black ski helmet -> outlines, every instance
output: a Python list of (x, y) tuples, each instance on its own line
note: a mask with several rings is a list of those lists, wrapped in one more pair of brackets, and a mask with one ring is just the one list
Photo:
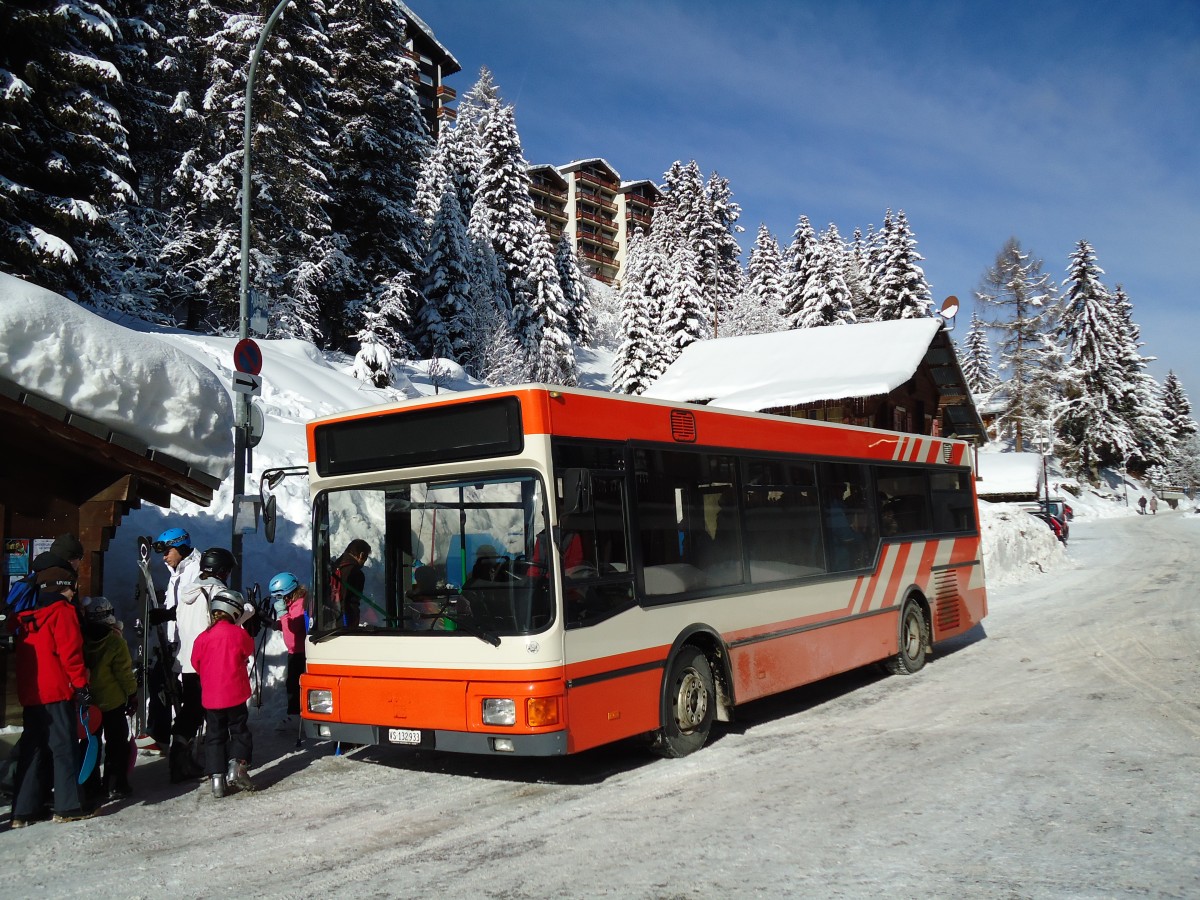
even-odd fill
[(227, 549), (220, 547), (213, 547), (204, 551), (200, 559), (200, 570), (202, 574), (210, 574), (223, 581), (227, 578), (232, 571), (235, 562), (232, 553)]

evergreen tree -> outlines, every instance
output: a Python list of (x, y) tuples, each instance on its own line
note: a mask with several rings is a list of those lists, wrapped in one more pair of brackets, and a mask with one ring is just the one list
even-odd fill
[(651, 247), (650, 240), (639, 233), (633, 237), (627, 250), (623, 278), (618, 292), (624, 337), (614, 357), (612, 380), (613, 391), (629, 394), (642, 394), (656, 376), (648, 371), (651, 365), (656, 365), (659, 353), (655, 317), (655, 298), (646, 293), (647, 257)]
[(460, 362), (469, 347), (466, 331), (468, 310), (471, 305), (471, 278), (467, 266), (469, 242), (457, 193), (448, 185), (443, 192), (441, 205), (432, 225), (429, 241), (429, 253), (425, 264), (427, 272), (424, 294), (426, 303), (423, 313), (420, 331), (424, 348), (434, 357)]
[(519, 343), (524, 343), (520, 333), (527, 328), (535, 301), (530, 294), (531, 284), (526, 278), (532, 259), (532, 247), (537, 233), (543, 230), (534, 213), (527, 163), (523, 157), (512, 106), (501, 107), (487, 120), (483, 137), (483, 154), (475, 200), (469, 220), (472, 236), (486, 236), (502, 263), (508, 293), (513, 305), (511, 325)]
[(808, 280), (814, 270), (814, 258), (817, 242), (816, 235), (807, 216), (801, 214), (793, 235), (793, 239), (784, 256), (783, 265), (783, 307), (781, 311), (787, 320), (789, 328), (799, 328), (804, 317), (805, 292)]
[[(281, 16), (263, 52), (255, 92), (252, 171), (251, 286), (268, 299), (269, 335), (320, 339), (323, 301), (349, 276), (345, 241), (333, 233), (330, 218), (332, 172), (326, 155), (330, 140), (326, 100), (332, 60), (324, 29), (324, 0), (315, 0)], [(231, 328), (237, 318), (239, 286), (243, 103), (250, 54), (263, 26), (262, 19), (204, 0), (189, 15), (189, 27), (205, 37), (203, 112), (206, 124), (197, 147), (184, 156), (176, 175), (177, 229), (165, 252), (165, 257), (192, 279), (197, 295), (206, 299), (209, 326)]]
[(422, 223), (415, 212), (418, 179), (431, 142), (412, 82), (417, 71), (406, 50), (405, 15), (396, 0), (333, 0), (330, 10), (329, 33), (332, 52), (331, 84), (327, 104), (334, 126), (330, 157), (335, 177), (336, 203), (333, 207), (332, 227), (345, 238), (348, 257), (353, 261), (341, 293), (329, 295), (324, 317), (332, 345), (341, 346), (355, 329), (360, 335), (366, 323), (377, 342), (391, 341), (390, 350), (402, 352), (413, 330), (412, 313), (421, 304), (417, 289), (424, 277)]
[(88, 296), (102, 275), (92, 270), (86, 242), (107, 232), (107, 216), (136, 199), (125, 129), (114, 101), (123, 81), (114, 60), (121, 30), (108, 5), (90, 2), (28, 0), (0, 5), (0, 173), (0, 263), (7, 271), (68, 295)]
[(810, 259), (811, 270), (805, 285), (802, 308), (794, 327), (806, 328), (840, 324), (853, 324), (855, 320), (849, 290), (844, 279), (842, 262), (843, 246), (835, 225), (831, 224), (828, 229), (814, 245)]
[(744, 230), (737, 222), (741, 214), (740, 206), (733, 201), (729, 181), (714, 172), (710, 176), (702, 194), (704, 201), (699, 219), (696, 248), (699, 259), (700, 289), (702, 295), (713, 309), (714, 337), (718, 330), (717, 324), (741, 290), (743, 275), (740, 259), (741, 250), (734, 235)]
[(905, 214), (902, 209), (897, 214), (892, 227), (885, 237), (886, 242), (882, 248), (881, 267), (878, 280), (878, 289), (875, 296), (879, 306), (879, 319), (886, 320), (915, 318), (931, 316), (933, 307), (931, 293), (923, 271), (917, 264), (923, 257), (916, 251), (916, 241), (908, 224)]
[(1094, 250), (1086, 240), (1080, 240), (1071, 256), (1059, 332), (1070, 350), (1077, 377), (1059, 422), (1059, 434), (1069, 451), (1067, 461), (1081, 477), (1094, 477), (1099, 466), (1125, 464), (1138, 442), (1123, 415), (1130, 387), (1120, 357), (1122, 349), (1121, 323), (1110, 294), (1100, 280), (1103, 270), (1097, 265)]
[(568, 312), (549, 236), (543, 228), (537, 227), (531, 248), (529, 269), (527, 275), (534, 327), (515, 334), (530, 363), (529, 367), (533, 378), (537, 382), (570, 386), (577, 383), (577, 375), (574, 353), (568, 331)]
[(659, 331), (665, 351), (661, 364), (654, 373), (656, 378), (670, 365), (687, 346), (703, 338), (708, 332), (705, 316), (707, 308), (697, 274), (702, 269), (695, 258), (698, 254), (689, 245), (685, 244), (677, 248), (668, 264), (672, 267), (669, 274), (669, 282)]
[(878, 320), (879, 312), (878, 305), (871, 292), (870, 273), (870, 252), (869, 237), (865, 238), (860, 228), (856, 227), (845, 260), (844, 276), (850, 293), (852, 308), (857, 322), (864, 323)]
[(1169, 370), (1163, 384), (1161, 406), (1170, 430), (1170, 435), (1177, 448), (1183, 447), (1191, 436), (1198, 434), (1198, 425), (1192, 417), (1192, 407), (1182, 384), (1174, 372)]
[(782, 254), (777, 241), (764, 224), (760, 226), (750, 253), (747, 277), (743, 288), (735, 297), (726, 319), (725, 336), (767, 333), (782, 330), (787, 326), (780, 312), (783, 302)]
[(985, 326), (977, 313), (973, 313), (970, 326), (965, 339), (961, 359), (963, 374), (973, 395), (979, 398), (986, 397), (998, 386), (999, 380), (992, 366), (991, 353)]
[(1008, 240), (997, 255), (995, 263), (986, 272), (975, 298), (995, 309), (995, 317), (984, 323), (1000, 332), (998, 351), (1001, 368), (1010, 372), (1005, 385), (1004, 407), (998, 418), (999, 433), (1013, 435), (1017, 451), (1026, 450), (1026, 436), (1045, 431), (1045, 424), (1035, 409), (1033, 382), (1038, 375), (1044, 346), (1041, 335), (1049, 330), (1056, 288), (1042, 269), (1044, 263), (1022, 249), (1018, 240), (1014, 237)]
[(580, 347), (587, 347), (591, 346), (592, 320), (591, 299), (587, 290), (585, 277), (581, 271), (573, 245), (568, 234), (564, 232), (560, 237), (556, 248), (555, 263), (558, 272), (565, 305), (567, 321), (567, 332), (572, 341)]

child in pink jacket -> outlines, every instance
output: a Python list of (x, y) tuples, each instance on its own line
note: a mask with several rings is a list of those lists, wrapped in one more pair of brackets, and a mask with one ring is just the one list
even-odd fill
[(248, 727), (247, 701), (252, 696), (247, 665), (254, 653), (254, 643), (249, 634), (235, 623), (243, 612), (244, 602), (239, 592), (223, 587), (214, 593), (209, 602), (212, 624), (196, 638), (190, 661), (200, 678), (201, 698), (206, 717), (206, 772), (211, 778), (214, 798), (225, 796), (227, 786), (251, 791), (255, 788), (247, 772), (252, 756), (252, 737)]

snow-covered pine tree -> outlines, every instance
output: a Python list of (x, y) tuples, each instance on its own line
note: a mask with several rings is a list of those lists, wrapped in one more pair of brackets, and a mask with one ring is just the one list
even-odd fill
[(554, 248), (545, 229), (539, 226), (535, 232), (530, 250), (530, 259), (527, 277), (535, 327), (517, 332), (516, 336), (530, 364), (531, 375), (536, 382), (569, 386), (577, 384), (577, 373), (574, 352), (568, 330), (568, 313), (555, 260)]
[(528, 326), (534, 301), (529, 292), (533, 288), (526, 276), (530, 267), (533, 242), (538, 231), (543, 230), (534, 213), (527, 163), (523, 156), (512, 106), (498, 108), (485, 124), (483, 152), (474, 206), (468, 219), (471, 233), (475, 237), (487, 236), (503, 266), (508, 294), (513, 304), (510, 322), (519, 345), (526, 343), (520, 335)]
[(653, 374), (656, 378), (672, 363), (687, 346), (701, 339), (710, 332), (705, 318), (708, 310), (697, 275), (701, 268), (695, 250), (687, 244), (682, 244), (676, 250), (668, 264), (671, 268), (669, 274), (669, 285), (663, 308), (663, 318), (660, 324), (660, 332), (665, 353)]
[(785, 329), (786, 324), (780, 312), (783, 300), (782, 279), (782, 254), (777, 241), (764, 224), (760, 224), (754, 245), (750, 252), (747, 275), (743, 289), (736, 294), (726, 317), (722, 335), (730, 336), (768, 333)]
[(835, 225), (831, 223), (827, 231), (820, 236), (813, 246), (810, 258), (810, 273), (805, 284), (802, 309), (794, 327), (806, 328), (842, 324), (853, 324), (855, 320), (849, 291), (843, 273), (843, 262), (844, 246)]
[[(326, 17), (324, 0), (313, 0), (281, 16), (260, 59), (255, 95), (252, 170), (252, 213), (251, 287), (266, 297), (270, 335), (318, 340), (321, 336), (321, 309), (327, 295), (346, 275), (345, 242), (332, 233), (330, 217), (332, 173), (326, 155), (330, 140), (325, 106), (331, 59), (323, 24)], [(240, 14), (235, 5), (203, 0), (190, 13), (188, 26), (204, 37), (207, 55), (202, 66), (208, 85), (202, 97), (205, 126), (198, 146), (185, 155), (176, 174), (178, 230), (165, 251), (166, 259), (191, 277), (198, 295), (206, 299), (210, 328), (233, 327), (238, 311), (243, 105), (249, 57), (263, 25), (261, 16)]]
[[(713, 262), (712, 279), (716, 279), (715, 263), (717, 255), (711, 211), (699, 166), (694, 160), (685, 165), (676, 160), (664, 176), (664, 193), (657, 205), (648, 238), (647, 258), (661, 260), (653, 267), (666, 282), (661, 292), (654, 294), (662, 310), (660, 318), (671, 314), (668, 310), (676, 279), (685, 278), (689, 284), (704, 284), (706, 277), (703, 261), (706, 257)], [(713, 323), (715, 312), (711, 296), (705, 296), (701, 316), (706, 325)], [(665, 361), (659, 360), (663, 367), (673, 358), (668, 350)], [(680, 296), (692, 294), (692, 287), (680, 291)], [(680, 255), (684, 248), (690, 248), (690, 252)]]
[(1066, 461), (1081, 478), (1095, 478), (1100, 466), (1125, 464), (1137, 445), (1136, 437), (1122, 414), (1131, 388), (1121, 357), (1123, 346), (1120, 317), (1114, 307), (1111, 295), (1100, 280), (1103, 271), (1097, 264), (1094, 250), (1086, 240), (1080, 240), (1070, 258), (1059, 327), (1059, 333), (1070, 350), (1072, 365), (1078, 374), (1058, 422), (1059, 435), (1069, 454)]
[(327, 104), (334, 127), (330, 152), (336, 201), (332, 208), (332, 227), (345, 238), (351, 265), (342, 292), (330, 294), (324, 314), (331, 345), (342, 347), (354, 333), (386, 319), (386, 330), (369, 327), (377, 342), (393, 341), (388, 349), (401, 354), (415, 332), (411, 314), (421, 305), (418, 289), (424, 278), (423, 223), (415, 213), (417, 185), (423, 163), (431, 148), (427, 125), (412, 85), (416, 77), (415, 63), (407, 56), (406, 16), (396, 0), (331, 0), (328, 25), (332, 64)]
[(613, 391), (629, 394), (641, 394), (657, 375), (648, 373), (648, 367), (658, 356), (657, 322), (653, 319), (657, 311), (655, 299), (645, 293), (646, 258), (651, 246), (649, 238), (638, 233), (631, 240), (627, 249), (622, 281), (618, 292), (624, 336), (615, 354), (612, 375)]
[(1171, 437), (1178, 448), (1184, 446), (1190, 437), (1198, 433), (1198, 425), (1192, 417), (1192, 406), (1180, 380), (1173, 370), (1169, 370), (1163, 384), (1161, 406), (1168, 423)]
[(1043, 427), (1044, 421), (1035, 409), (1032, 385), (1042, 360), (1043, 342), (1039, 336), (1050, 328), (1056, 288), (1042, 268), (1043, 261), (1024, 251), (1016, 238), (1012, 236), (998, 253), (994, 264), (985, 272), (975, 296), (978, 301), (994, 308), (995, 316), (984, 321), (986, 325), (999, 331), (998, 353), (1001, 369), (1010, 371), (1009, 377), (1004, 383), (1004, 406), (996, 422), (1001, 435), (1013, 435), (1017, 451), (1026, 450), (1026, 439)]
[(1112, 294), (1112, 305), (1120, 326), (1119, 333), (1121, 344), (1119, 354), (1129, 388), (1124, 407), (1124, 417), (1136, 437), (1137, 447), (1133, 457), (1135, 467), (1144, 469), (1152, 465), (1163, 465), (1173, 456), (1175, 447), (1170, 434), (1171, 429), (1161, 404), (1162, 390), (1147, 370), (1148, 363), (1154, 361), (1155, 357), (1142, 357), (1141, 352), (1140, 327), (1132, 320), (1133, 304), (1119, 283)]
[(815, 231), (806, 215), (800, 215), (792, 240), (783, 257), (783, 306), (781, 310), (789, 328), (799, 328), (804, 317), (805, 293), (808, 280), (814, 270), (814, 263), (813, 259), (817, 242)]
[(95, 2), (30, 0), (0, 5), (0, 171), (0, 264), (5, 270), (78, 299), (92, 294), (104, 275), (92, 269), (85, 242), (105, 232), (109, 214), (136, 200), (126, 132), (113, 99), (121, 90), (122, 77), (114, 61), (120, 31), (109, 5)]
[(984, 322), (973, 311), (970, 325), (963, 343), (961, 362), (963, 374), (973, 395), (978, 398), (987, 397), (1000, 383), (992, 364), (991, 351)]
[(926, 317), (932, 315), (933, 306), (931, 292), (922, 268), (918, 264), (923, 258), (916, 250), (917, 241), (911, 230), (904, 212), (899, 210), (891, 228), (885, 235), (886, 242), (882, 249), (882, 267), (875, 296), (879, 306), (879, 320), (888, 320)]
[(728, 180), (713, 171), (704, 187), (703, 196), (705, 201), (699, 223), (698, 249), (700, 276), (700, 290), (706, 302), (713, 310), (713, 337), (719, 334), (719, 322), (741, 290), (744, 276), (740, 261), (741, 250), (735, 235), (745, 230), (737, 222), (741, 214), (740, 206), (734, 201)]
[(564, 231), (557, 243), (555, 254), (555, 263), (559, 276), (567, 317), (567, 332), (572, 341), (577, 345), (584, 348), (591, 346), (592, 320), (591, 299), (586, 286), (586, 280), (581, 269), (572, 243), (568, 234)]
[(870, 249), (869, 238), (864, 238), (862, 230), (856, 226), (844, 261), (844, 274), (850, 294), (856, 321), (862, 323), (874, 321), (878, 318), (878, 305), (871, 294), (870, 273)]
[(441, 204), (430, 229), (428, 256), (425, 261), (426, 279), (424, 290), (425, 304), (422, 310), (419, 332), (422, 339), (421, 349), (435, 358), (445, 358), (458, 362), (462, 361), (470, 346), (466, 333), (472, 286), (468, 265), (470, 244), (457, 194), (449, 183), (444, 187)]

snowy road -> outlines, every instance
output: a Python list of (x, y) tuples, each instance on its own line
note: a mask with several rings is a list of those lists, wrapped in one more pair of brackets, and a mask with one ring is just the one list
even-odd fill
[(915, 678), (889, 678), (861, 671), (749, 706), (701, 752), (679, 761), (654, 760), (626, 745), (552, 762), (406, 754), (372, 748), (338, 759), (321, 748), (296, 752), (261, 725), (257, 731), (260, 793), (216, 802), (202, 790), (165, 787), (165, 762), (138, 767), (139, 800), (88, 822), (0, 833), (0, 866), (8, 896), (165, 897), (577, 897), (692, 898), (734, 896), (877, 897), (1198, 897), (1200, 881), (1200, 516), (1166, 515), (1075, 522), (1068, 567), (1021, 586), (994, 589), (985, 626), (941, 653)]

